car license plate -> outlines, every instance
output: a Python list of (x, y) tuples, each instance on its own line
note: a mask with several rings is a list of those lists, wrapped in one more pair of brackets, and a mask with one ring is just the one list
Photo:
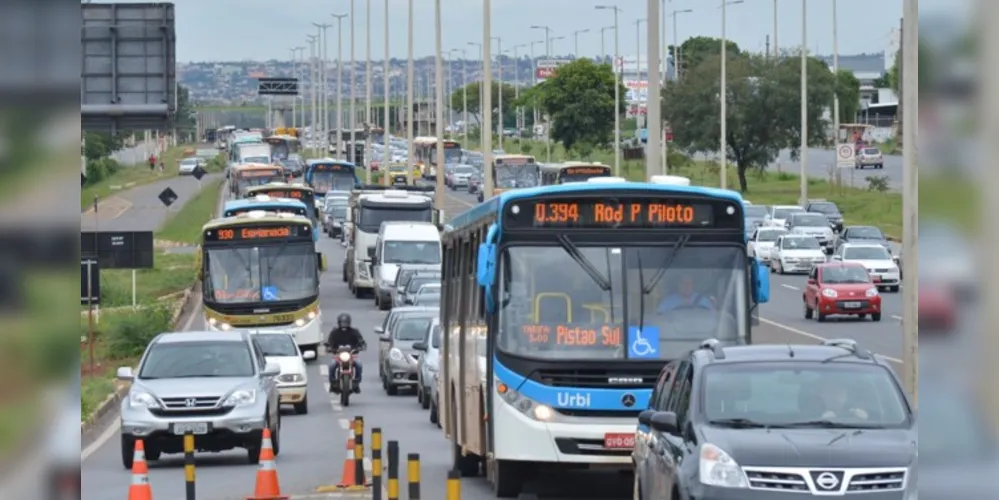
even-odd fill
[(635, 447), (635, 433), (607, 433), (604, 437), (604, 447), (612, 449), (630, 449)]
[(849, 309), (856, 309), (861, 307), (861, 303), (859, 302), (844, 302), (842, 307)]
[(206, 422), (184, 422), (182, 423), (174, 423), (171, 425), (173, 434), (178, 435), (190, 434), (199, 435), (203, 435), (209, 433), (209, 424)]
[(882, 276), (880, 275), (872, 275), (872, 281), (876, 283), (881, 282), (882, 280)]

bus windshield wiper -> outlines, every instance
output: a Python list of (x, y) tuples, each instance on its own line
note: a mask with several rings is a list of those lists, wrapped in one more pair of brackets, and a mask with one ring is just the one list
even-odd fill
[(593, 265), (565, 235), (559, 235), (557, 238), (561, 246), (565, 251), (593, 280), (600, 287), (602, 291), (610, 291), (612, 288), (610, 281), (601, 274)]
[[(677, 256), (689, 240), (689, 235), (681, 235), (673, 246), (672, 252), (667, 259), (651, 278), (647, 285), (642, 285), (642, 291), (643, 295), (647, 295), (651, 293), (662, 278)], [(642, 272), (640, 269), (640, 275)]]

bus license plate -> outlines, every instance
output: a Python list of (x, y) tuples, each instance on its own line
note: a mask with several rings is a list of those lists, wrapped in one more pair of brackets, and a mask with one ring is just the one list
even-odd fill
[(209, 433), (209, 424), (206, 422), (184, 422), (182, 423), (176, 423), (172, 424), (172, 433), (176, 435), (192, 434), (197, 435), (203, 435)]
[(857, 309), (861, 307), (861, 303), (859, 302), (843, 302), (843, 307), (847, 309)]
[(611, 449), (630, 449), (635, 447), (635, 433), (607, 433), (604, 437), (604, 447)]

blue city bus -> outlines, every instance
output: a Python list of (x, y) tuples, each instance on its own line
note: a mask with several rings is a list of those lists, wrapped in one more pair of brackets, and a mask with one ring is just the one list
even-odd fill
[(441, 332), (444, 366), (437, 401), (431, 402), (454, 449), (454, 467), (471, 476), (485, 469), (498, 497), (516, 497), (524, 478), (537, 467), (587, 467), (631, 469), (637, 415), (647, 408), (663, 365), (712, 338), (727, 346), (751, 343), (751, 326), (758, 322), (757, 306), (769, 300), (768, 269), (747, 254), (742, 198), (738, 193), (708, 188), (623, 181), (619, 183), (576, 183), (509, 190), (453, 218), (443, 231)]
[(308, 160), (304, 178), (305, 182), (315, 191), (317, 198), (322, 199), (328, 191), (351, 191), (362, 184), (356, 174), (357, 166), (352, 163), (329, 158)]
[(319, 217), (318, 211), (315, 205), (315, 197), (313, 189), (300, 183), (270, 182), (272, 183), (249, 187), (246, 191), (245, 199), (251, 200), (259, 198), (262, 195), (275, 199), (285, 199), (297, 201), (305, 206), (306, 213), (305, 215), (312, 223), (312, 227), (314, 235), (314, 241), (318, 242), (321, 224)]

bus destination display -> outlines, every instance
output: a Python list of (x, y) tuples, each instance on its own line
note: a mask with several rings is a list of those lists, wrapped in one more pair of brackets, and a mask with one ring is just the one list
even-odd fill
[(275, 168), (271, 169), (262, 169), (244, 170), (238, 173), (240, 176), (245, 178), (262, 177), (278, 176), (282, 175), (282, 169)]
[(573, 200), (562, 199), (549, 201), (527, 201), (523, 203), (516, 203), (517, 209), (510, 208), (506, 217), (507, 227), (522, 228), (634, 228), (705, 227), (711, 227), (714, 223), (714, 212), (712, 204), (660, 199), (637, 199), (623, 200), (589, 199)]
[(346, 165), (340, 164), (336, 164), (324, 163), (322, 164), (315, 164), (313, 167), (314, 170), (319, 171), (328, 171), (332, 172), (339, 171), (349, 171), (353, 169)]
[(513, 157), (511, 158), (500, 158), (495, 160), (496, 165), (525, 165), (537, 163), (533, 157)]
[(258, 195), (263, 194), (275, 198), (288, 198), (301, 200), (305, 197), (304, 192), (300, 190), (276, 190), (263, 193), (254, 193)]
[(457, 142), (449, 141), (444, 141), (443, 145), (444, 149), (459, 149), (461, 145)]
[(581, 166), (579, 167), (566, 167), (563, 172), (566, 175), (574, 176), (579, 175), (610, 175), (610, 167), (588, 166)]
[(240, 241), (258, 240), (289, 239), (297, 236), (311, 239), (312, 235), (311, 232), (307, 226), (294, 226), (285, 225), (281, 226), (237, 226), (213, 229), (205, 232), (204, 236), (205, 242), (217, 242)]
[(530, 324), (522, 326), (521, 331), (526, 342), (533, 345), (544, 344), (562, 346), (587, 347), (596, 347), (619, 346), (622, 342), (622, 329), (620, 325), (585, 323), (587, 324)]

